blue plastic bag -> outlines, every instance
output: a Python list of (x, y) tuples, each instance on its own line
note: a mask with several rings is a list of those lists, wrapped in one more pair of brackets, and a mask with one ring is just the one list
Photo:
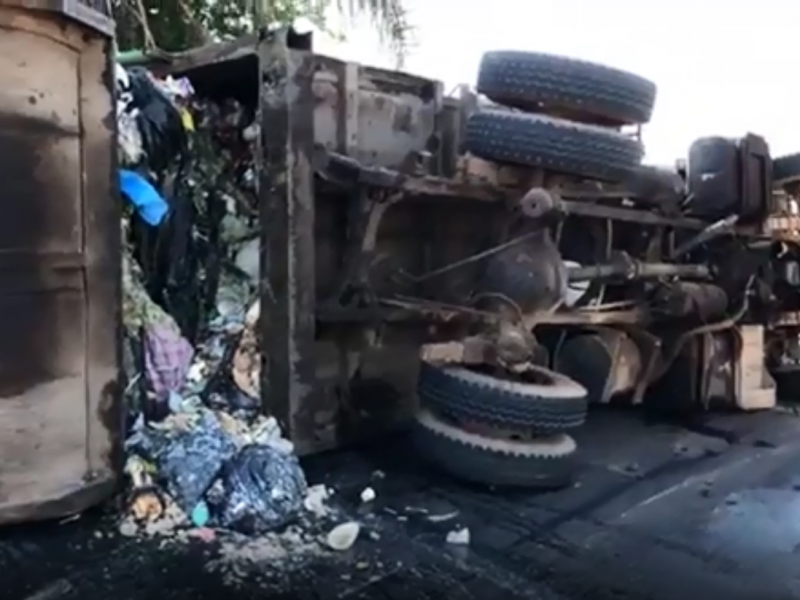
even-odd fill
[(164, 431), (148, 429), (140, 432), (138, 437), (130, 449), (156, 465), (159, 480), (163, 482), (168, 494), (186, 514), (190, 515), (219, 475), (223, 465), (235, 455), (237, 448), (234, 442), (213, 413), (205, 410), (198, 421), (188, 430)]
[(169, 210), (169, 205), (163, 197), (150, 182), (137, 172), (120, 168), (119, 173), (119, 183), (121, 192), (131, 203), (137, 212), (146, 223), (152, 226), (157, 226), (163, 221)]
[(284, 454), (268, 445), (251, 445), (244, 448), (222, 468), (221, 479), (223, 493), (213, 508), (219, 525), (248, 534), (262, 534), (288, 524), (296, 518), (302, 508), (307, 489), (305, 477), (296, 456)]

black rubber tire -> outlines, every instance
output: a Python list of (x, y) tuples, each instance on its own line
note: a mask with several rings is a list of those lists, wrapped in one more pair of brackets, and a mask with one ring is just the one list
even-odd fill
[(800, 153), (796, 153), (774, 158), (772, 164), (773, 172), (773, 181), (779, 183), (795, 179), (800, 179)]
[(598, 64), (549, 54), (514, 51), (493, 51), (484, 54), (480, 63), (477, 90), (496, 103), (526, 110), (539, 108), (534, 112), (564, 111), (596, 118), (599, 124), (643, 124), (650, 120), (655, 102), (657, 88), (653, 82), (635, 74)]
[(412, 433), (412, 442), (417, 453), (425, 460), (439, 469), (457, 478), (480, 484), (494, 486), (507, 486), (552, 489), (569, 485), (573, 480), (577, 465), (576, 454), (576, 445), (573, 439), (563, 434), (530, 442), (514, 441), (489, 438), (463, 431), (436, 416), (431, 412), (423, 409), (417, 413)]
[(486, 109), (473, 114), (467, 124), (465, 146), (468, 152), (480, 158), (490, 161), (530, 166), (586, 178), (614, 182), (623, 181), (641, 162), (644, 152), (640, 142), (613, 130), (543, 116), (510, 111)]
[(587, 391), (583, 386), (569, 378), (553, 371), (539, 367), (530, 368), (550, 380), (551, 384), (541, 384), (525, 383), (497, 378), (456, 365), (436, 366), (423, 361), (419, 371), (418, 394), (422, 405), (449, 416), (458, 421), (475, 423), (508, 429), (528, 431), (543, 434), (561, 433), (581, 426), (585, 422), (588, 408)]

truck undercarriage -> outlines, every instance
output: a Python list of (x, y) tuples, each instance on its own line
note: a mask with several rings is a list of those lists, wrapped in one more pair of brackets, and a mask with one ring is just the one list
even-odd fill
[[(310, 52), (310, 37), (266, 35), (148, 65), (154, 72), (188, 75), (200, 96), (234, 96), (260, 111), (262, 164), (259, 184), (262, 257), (263, 353), (269, 357), (262, 375), (270, 406), (302, 454), (312, 453), (372, 437), (408, 420), (419, 396), (460, 420), (459, 430), (484, 437), (532, 441), (542, 434), (559, 434), (584, 422), (585, 406), (560, 402), (550, 425), (517, 404), (503, 416), (487, 402), (471, 411), (453, 404), (470, 395), (459, 378), (502, 386), (503, 379), (560, 388), (547, 380), (558, 372), (579, 383), (590, 402), (642, 404), (672, 413), (689, 413), (722, 405), (749, 411), (773, 408), (777, 390), (769, 371), (792, 372), (797, 319), (796, 222), (790, 185), (773, 191), (772, 161), (766, 141), (751, 134), (739, 140), (703, 138), (689, 150), (689, 166), (668, 170), (640, 166), (642, 151), (634, 125), (648, 119), (656, 88), (644, 79), (589, 64), (601, 85), (627, 86), (640, 95), (626, 105), (591, 91), (577, 102), (536, 96), (549, 73), (575, 61), (526, 53), (488, 53), (481, 68), (478, 88), (493, 104), (464, 89), (456, 99), (443, 96), (441, 83), (327, 59)], [(524, 90), (509, 87), (503, 78), (512, 67)], [(559, 84), (587, 77), (578, 70)], [(416, 389), (420, 356), (424, 366)]]

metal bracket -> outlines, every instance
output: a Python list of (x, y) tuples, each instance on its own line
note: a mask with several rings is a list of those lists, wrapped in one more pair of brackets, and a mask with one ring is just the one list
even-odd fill
[(364, 186), (358, 186), (353, 191), (347, 222), (347, 238), (348, 242), (343, 265), (343, 274), (333, 303), (338, 307), (364, 308), (377, 305), (377, 297), (369, 281), (369, 270), (374, 261), (377, 241), (377, 234), (383, 217), (390, 206), (402, 198), (398, 194), (390, 199), (379, 200), (370, 195), (369, 189)]

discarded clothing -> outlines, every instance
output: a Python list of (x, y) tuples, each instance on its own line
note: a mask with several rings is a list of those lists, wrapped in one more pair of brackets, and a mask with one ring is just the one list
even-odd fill
[(187, 134), (180, 111), (170, 96), (149, 72), (142, 68), (135, 67), (127, 70), (128, 74), (130, 101), (127, 106), (127, 110), (135, 110), (137, 125), (140, 132), (148, 166), (151, 171), (161, 172), (167, 169), (172, 162), (185, 154), (188, 144)]
[(130, 201), (141, 218), (148, 224), (152, 226), (158, 226), (164, 219), (169, 211), (168, 203), (150, 182), (137, 172), (120, 168), (119, 173), (120, 188), (124, 198)]
[(167, 399), (170, 393), (180, 390), (183, 385), (189, 370), (194, 352), (190, 344), (182, 337), (177, 329), (165, 323), (151, 325), (145, 329), (144, 342), (144, 350), (145, 373), (151, 390), (159, 401), (163, 401)]

